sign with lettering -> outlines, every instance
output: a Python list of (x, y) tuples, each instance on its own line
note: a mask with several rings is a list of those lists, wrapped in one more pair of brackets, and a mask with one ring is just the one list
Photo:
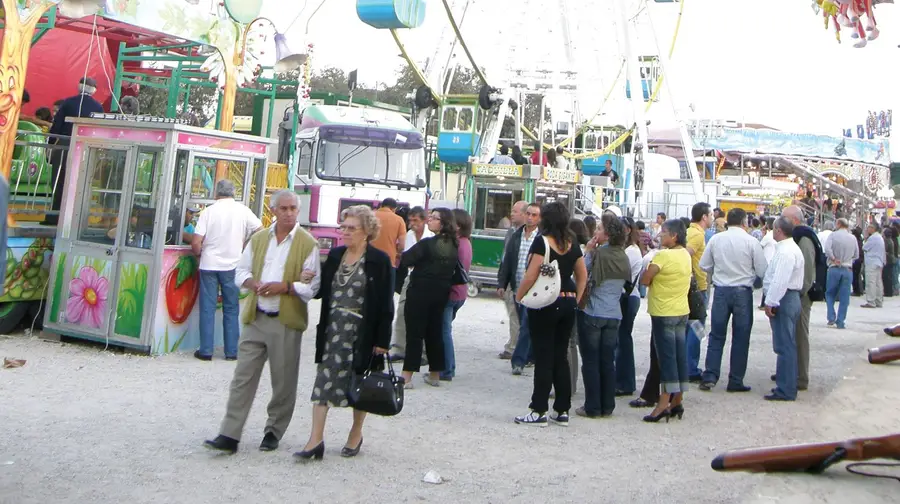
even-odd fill
[(580, 176), (580, 172), (576, 170), (564, 169), (560, 169), (545, 167), (543, 170), (543, 178), (545, 181), (571, 183), (578, 183)]
[(523, 173), (522, 166), (518, 165), (490, 164), (472, 164), (472, 174), (476, 176), (515, 177), (523, 177)]

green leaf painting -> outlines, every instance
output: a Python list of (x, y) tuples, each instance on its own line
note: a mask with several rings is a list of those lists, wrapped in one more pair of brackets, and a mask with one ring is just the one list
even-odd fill
[(60, 252), (56, 264), (56, 274), (53, 283), (53, 290), (50, 308), (50, 321), (53, 323), (57, 323), (58, 319), (60, 304), (62, 297), (63, 286), (65, 285), (64, 274), (67, 257), (66, 252)]
[(148, 269), (146, 265), (142, 264), (124, 263), (120, 273), (114, 333), (121, 335), (136, 338), (140, 338), (147, 291)]
[(194, 255), (184, 255), (179, 258), (176, 266), (177, 276), (175, 286), (177, 288), (181, 286), (184, 282), (193, 276), (198, 269), (198, 262)]

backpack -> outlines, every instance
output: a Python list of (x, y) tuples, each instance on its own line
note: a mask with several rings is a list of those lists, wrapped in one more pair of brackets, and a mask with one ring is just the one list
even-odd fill
[(807, 294), (811, 302), (823, 301), (825, 298), (827, 275), (827, 260), (822, 246), (816, 234), (811, 227), (805, 226), (800, 226), (795, 228), (792, 236), (795, 242), (799, 245), (801, 238), (808, 238), (813, 242), (815, 250), (815, 274), (814, 281)]

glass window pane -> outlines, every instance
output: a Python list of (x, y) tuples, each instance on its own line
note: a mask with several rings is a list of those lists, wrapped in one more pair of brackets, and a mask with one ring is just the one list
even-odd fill
[(194, 162), (191, 179), (191, 199), (206, 199), (210, 200), (214, 199), (214, 184), (216, 172), (216, 160), (197, 156), (194, 158)]
[(127, 152), (123, 150), (114, 150), (98, 148), (93, 148), (89, 150), (88, 160), (89, 194), (85, 202), (83, 216), (79, 225), (78, 240), (111, 245), (115, 242), (126, 162)]
[(139, 150), (137, 157), (137, 168), (135, 176), (134, 190), (125, 239), (124, 246), (146, 249), (151, 249), (156, 213), (160, 182), (157, 178), (157, 174), (161, 173), (161, 151), (147, 151)]
[(474, 108), (465, 108), (459, 111), (459, 119), (458, 127), (460, 131), (471, 131), (473, 124)]
[(179, 150), (176, 155), (175, 170), (172, 189), (171, 202), (171, 206), (168, 216), (166, 244), (173, 245), (180, 245), (189, 244), (189, 238), (185, 233), (193, 233), (193, 222), (195, 219), (193, 215), (183, 214), (186, 209), (191, 207), (185, 207), (185, 197), (184, 190), (189, 154), (187, 150)]
[(234, 199), (238, 201), (243, 201), (244, 193), (244, 185), (245, 175), (247, 168), (247, 163), (243, 161), (223, 160), (217, 162), (217, 172), (216, 182), (222, 179), (230, 180), (235, 185), (235, 194)]
[(456, 108), (448, 107), (444, 107), (443, 115), (442, 128), (443, 131), (455, 131), (457, 122), (458, 112)]

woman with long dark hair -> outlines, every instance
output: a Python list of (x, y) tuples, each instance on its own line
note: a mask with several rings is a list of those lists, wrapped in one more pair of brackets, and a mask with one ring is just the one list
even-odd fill
[(529, 413), (515, 418), (517, 424), (544, 426), (548, 424), (549, 397), (552, 387), (556, 392), (553, 408), (555, 412), (550, 418), (561, 425), (568, 425), (571, 402), (571, 387), (567, 356), (569, 342), (576, 315), (577, 301), (584, 293), (587, 276), (582, 253), (569, 226), (570, 215), (566, 206), (557, 201), (541, 206), (540, 239), (536, 239), (531, 247), (526, 272), (516, 294), (516, 300), (520, 303), (537, 280), (541, 272), (544, 256), (548, 254), (549, 263), (557, 260), (561, 284), (559, 297), (548, 306), (538, 309), (528, 309), (527, 316), (535, 359), (534, 386)]
[(400, 268), (414, 268), (410, 274), (404, 315), (407, 331), (407, 349), (402, 373), (408, 388), (412, 388), (412, 375), (420, 369), (423, 343), (429, 366), (429, 375), (425, 376), (425, 383), (436, 387), (440, 385), (440, 372), (445, 370), (446, 363), (444, 354), (443, 333), (444, 311), (449, 300), (453, 276), (459, 257), (459, 242), (456, 222), (451, 210), (444, 208), (432, 210), (427, 226), (436, 235), (422, 240), (402, 254)]
[(641, 278), (642, 284), (650, 287), (648, 298), (648, 312), (651, 316), (651, 340), (657, 356), (660, 385), (660, 393), (655, 410), (642, 419), (646, 422), (657, 422), (664, 418), (668, 421), (670, 416), (682, 417), (684, 410), (682, 405), (683, 395), (689, 384), (685, 331), (689, 312), (688, 295), (692, 274), (691, 258), (686, 249), (686, 228), (680, 220), (673, 219), (663, 223), (659, 236), (662, 249), (653, 258)]
[[(464, 304), (468, 296), (468, 285), (460, 284), (451, 287), (449, 300), (444, 311), (443, 330), (443, 341), (445, 357), (445, 369), (440, 375), (441, 381), (451, 381), (455, 376), (456, 365), (454, 345), (452, 335), (452, 323), (455, 319), (457, 313)], [(464, 210), (455, 208), (452, 212), (458, 229), (459, 244), (458, 249), (459, 264), (468, 272), (471, 266), (473, 254), (470, 238), (472, 233), (473, 221), (470, 215)]]
[(615, 408), (616, 377), (615, 354), (618, 338), (618, 330), (622, 315), (620, 300), (624, 286), (631, 278), (631, 268), (629, 259), (624, 250), (626, 235), (625, 228), (621, 220), (611, 213), (606, 213), (602, 217), (592, 241), (587, 248), (589, 252), (585, 261), (590, 269), (589, 289), (579, 303), (583, 308), (582, 322), (580, 327), (579, 342), (583, 363), (582, 367), (585, 395), (584, 406), (576, 409), (576, 415), (592, 418), (610, 416)]
[(630, 267), (630, 277), (623, 290), (620, 300), (622, 316), (621, 322), (618, 328), (618, 343), (616, 351), (616, 396), (631, 396), (636, 389), (633, 332), (635, 319), (640, 307), (640, 294), (638, 286), (643, 265), (643, 255), (639, 243), (641, 233), (631, 217), (621, 217), (622, 222), (625, 228), (625, 253), (628, 258)]

